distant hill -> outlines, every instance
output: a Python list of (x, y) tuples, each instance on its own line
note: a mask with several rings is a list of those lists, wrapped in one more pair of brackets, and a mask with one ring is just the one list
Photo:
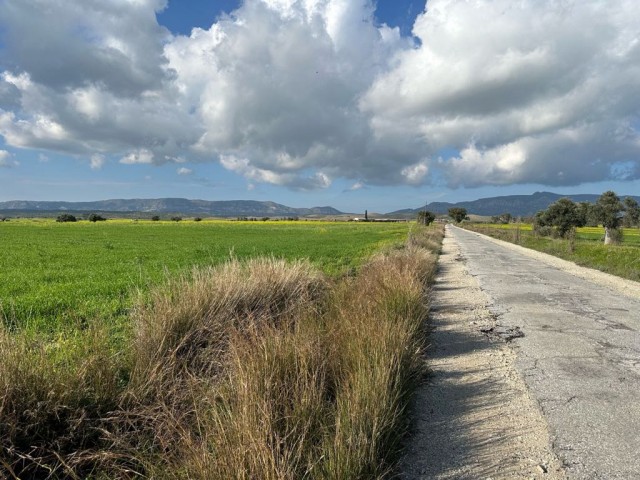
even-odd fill
[[(561, 198), (567, 197), (576, 202), (595, 202), (600, 195), (594, 194), (565, 195), (548, 192), (537, 192), (530, 195), (517, 195), (492, 197), (469, 201), (455, 203), (441, 202), (432, 202), (427, 205), (427, 209), (435, 213), (446, 214), (449, 208), (456, 207), (465, 208), (469, 214), (488, 216), (510, 213), (515, 216), (530, 216), (541, 210), (545, 210), (548, 206)], [(424, 206), (413, 209), (404, 209), (389, 213), (388, 216), (415, 216), (419, 210), (424, 210)], [(636, 200), (640, 203), (640, 197), (634, 196)]]
[(160, 199), (117, 199), (87, 202), (25, 201), (12, 201), (0, 202), (0, 211), (8, 213), (17, 212), (85, 212), (140, 213), (175, 214), (226, 217), (237, 217), (241, 216), (254, 217), (277, 217), (323, 215), (339, 215), (343, 213), (331, 207), (295, 208), (272, 202), (252, 201), (248, 200), (228, 201), (216, 201), (192, 200), (181, 198), (162, 198)]

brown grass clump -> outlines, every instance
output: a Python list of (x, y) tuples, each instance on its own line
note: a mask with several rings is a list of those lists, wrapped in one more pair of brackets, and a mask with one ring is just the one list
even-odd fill
[(51, 339), (28, 333), (10, 333), (0, 327), (0, 474), (23, 478), (61, 478), (85, 475), (94, 468), (96, 448), (105, 448), (101, 438), (101, 430), (104, 425), (103, 418), (116, 407), (123, 385), (123, 380), (118, 357), (112, 352), (105, 328), (97, 324), (86, 330), (70, 332)]
[(230, 330), (251, 327), (255, 322), (277, 326), (301, 311), (311, 307), (321, 295), (326, 286), (321, 274), (307, 262), (290, 263), (272, 258), (258, 258), (243, 262), (233, 260), (221, 266), (195, 270), (190, 277), (182, 277), (153, 292), (149, 303), (141, 307), (134, 317), (136, 334), (133, 343), (133, 365), (131, 385), (137, 396), (146, 395), (151, 390), (164, 389), (167, 374), (170, 381), (181, 371), (201, 376), (214, 377), (223, 369)]

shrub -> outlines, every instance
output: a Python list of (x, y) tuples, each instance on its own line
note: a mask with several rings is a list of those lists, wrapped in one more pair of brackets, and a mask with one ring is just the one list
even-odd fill
[(87, 218), (87, 220), (91, 222), (106, 221), (106, 218), (103, 217), (97, 214), (93, 214), (92, 212)]
[(62, 222), (60, 223), (69, 222), (75, 222), (78, 220), (77, 219), (74, 215), (70, 214), (62, 214), (57, 216), (56, 221), (57, 222)]
[(202, 221), (202, 218), (200, 217), (195, 217), (194, 220), (194, 222), (198, 222)]
[(172, 215), (171, 220), (175, 222), (179, 222), (182, 221), (182, 217), (178, 216), (173, 216)]
[(160, 219), (161, 218), (157, 215), (155, 215), (151, 217), (151, 221), (159, 221)]

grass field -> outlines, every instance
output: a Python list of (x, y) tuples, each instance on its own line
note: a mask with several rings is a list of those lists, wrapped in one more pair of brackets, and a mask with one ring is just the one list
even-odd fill
[(640, 229), (623, 229), (623, 244), (605, 246), (602, 241), (604, 234), (604, 229), (600, 227), (585, 227), (577, 229), (575, 241), (538, 236), (533, 233), (531, 225), (527, 224), (475, 224), (471, 223), (462, 225), (466, 228), (526, 247), (572, 261), (579, 265), (593, 268), (631, 280), (640, 281)]
[(324, 272), (334, 276), (351, 269), (384, 244), (404, 241), (409, 229), (409, 224), (314, 222), (255, 222), (201, 221), (163, 222), (116, 220), (100, 223), (57, 223), (51, 220), (15, 220), (0, 223), (0, 270), (2, 277), (0, 284), (0, 307), (6, 322), (21, 327), (28, 326), (41, 330), (82, 323), (94, 317), (117, 318), (125, 317), (137, 291), (144, 291), (174, 275), (198, 266), (218, 264), (233, 256), (239, 259), (268, 255), (289, 260), (307, 258)]
[[(587, 240), (595, 242), (602, 242), (604, 237), (604, 227), (581, 227), (576, 229), (576, 238), (580, 240)], [(640, 229), (636, 228), (623, 228), (623, 245), (636, 246), (640, 246)], [(492, 229), (497, 229), (511, 231), (519, 229), (523, 232), (532, 232), (532, 224), (519, 224), (511, 223), (509, 224), (480, 224), (483, 226)]]

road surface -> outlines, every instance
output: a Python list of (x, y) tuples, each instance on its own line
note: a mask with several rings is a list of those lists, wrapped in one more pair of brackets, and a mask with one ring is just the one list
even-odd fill
[(518, 328), (525, 336), (510, 341), (516, 352), (515, 367), (522, 376), (532, 397), (539, 405), (548, 424), (554, 452), (564, 464), (568, 479), (640, 479), (640, 296), (633, 285), (625, 290), (617, 290), (598, 282), (579, 277), (523, 253), (515, 246), (507, 246), (475, 233), (449, 226), (446, 232), (458, 246), (469, 273), (476, 278), (491, 302), (490, 309), (496, 316), (497, 330), (517, 332)]

